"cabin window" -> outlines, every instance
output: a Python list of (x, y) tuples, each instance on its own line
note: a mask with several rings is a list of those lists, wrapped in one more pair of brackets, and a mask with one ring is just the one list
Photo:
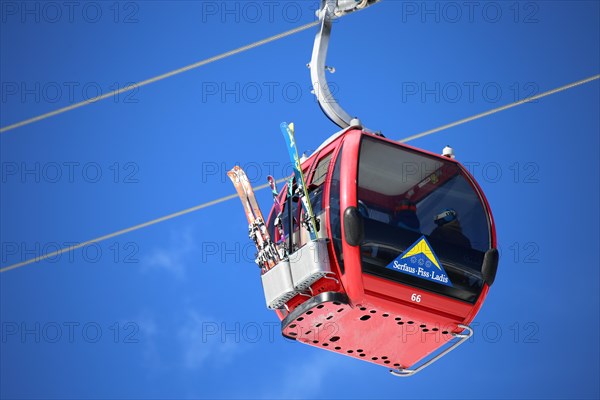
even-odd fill
[(320, 186), (325, 182), (330, 163), (333, 155), (333, 153), (329, 153), (329, 154), (322, 158), (317, 165), (313, 174), (311, 185)]
[(329, 153), (318, 162), (309, 185), (309, 195), (314, 214), (317, 216), (323, 212), (323, 193), (325, 185), (324, 185), (330, 165), (333, 153)]
[[(361, 259), (364, 270), (369, 273), (470, 302), (475, 302), (483, 286), (481, 271), (484, 253), (490, 248), (490, 226), (487, 213), (479, 195), (462, 169), (454, 162), (427, 155), (365, 135), (361, 142), (358, 177), (358, 208), (363, 216), (365, 227), (365, 239), (361, 248)], [(400, 259), (411, 246), (419, 241), (423, 236), (428, 242), (434, 255), (410, 257), (406, 259)]]

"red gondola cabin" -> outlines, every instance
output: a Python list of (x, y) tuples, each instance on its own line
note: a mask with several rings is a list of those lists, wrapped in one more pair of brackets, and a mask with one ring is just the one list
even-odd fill
[[(311, 277), (300, 286), (307, 292), (286, 297), (276, 308), (282, 323), (282, 333), (290, 339), (399, 370), (401, 375), (414, 373), (409, 368), (460, 334), (473, 319), (482, 305), (495, 276), (498, 260), (494, 224), (488, 204), (477, 182), (462, 165), (453, 159), (404, 145), (364, 131), (358, 127), (350, 127), (330, 139), (302, 164), (314, 212), (319, 222), (319, 240), (310, 242), (307, 231), (296, 222), (303, 220), (302, 209), (294, 199), (287, 199), (287, 187), (282, 190), (279, 199), (284, 206), (282, 225), (294, 232), (290, 259), (292, 275), (299, 272)], [(276, 214), (272, 209), (267, 224), (271, 236), (278, 240), (274, 222)]]

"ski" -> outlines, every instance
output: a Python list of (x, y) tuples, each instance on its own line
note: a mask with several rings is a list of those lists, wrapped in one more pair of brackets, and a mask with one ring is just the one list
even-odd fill
[(259, 230), (259, 233), (262, 237), (265, 244), (264, 250), (268, 252), (268, 256), (274, 260), (276, 264), (280, 259), (284, 257), (285, 253), (284, 249), (278, 249), (271, 238), (266, 226), (265, 220), (258, 204), (252, 187), (244, 171), (238, 166), (233, 169), (237, 173), (240, 182), (246, 193), (256, 221), (255, 228)]
[(294, 166), (294, 175), (296, 179), (297, 193), (301, 200), (306, 216), (306, 225), (312, 240), (316, 240), (317, 236), (316, 222), (310, 201), (298, 153), (294, 135), (294, 124), (292, 123), (288, 124), (283, 122), (280, 127), (287, 144), (290, 159)]
[(241, 184), (240, 180), (237, 173), (235, 168), (227, 172), (228, 177), (231, 179), (244, 208), (244, 211), (249, 224), (254, 223), (255, 219), (253, 211), (248, 199), (246, 192)]
[(237, 174), (239, 181), (247, 195), (250, 206), (254, 215), (254, 219), (260, 219), (264, 221), (262, 213), (257, 203), (253, 189), (245, 173), (241, 167), (235, 166), (233, 169), (236, 174)]
[(266, 271), (276, 265), (280, 260), (280, 254), (270, 237), (261, 211), (258, 205), (251, 185), (245, 173), (240, 167), (236, 166), (227, 174), (233, 183), (244, 208), (249, 225), (249, 237), (254, 241), (257, 251), (256, 263)]
[(247, 193), (242, 185), (236, 170), (235, 168), (227, 173), (233, 184), (242, 203), (249, 226), (249, 235), (256, 247), (258, 252), (255, 261), (264, 271), (268, 268), (268, 261), (263, 256), (263, 252), (260, 251), (263, 246), (262, 239), (252, 234), (252, 228), (256, 223), (256, 219), (252, 210)]

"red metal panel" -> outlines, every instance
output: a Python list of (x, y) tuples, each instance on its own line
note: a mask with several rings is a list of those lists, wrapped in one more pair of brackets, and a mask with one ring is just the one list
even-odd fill
[[(328, 172), (323, 193), (323, 207), (326, 211), (326, 216), (325, 214), (326, 221), (322, 221), (321, 223), (326, 225), (327, 237), (332, 239), (333, 235), (330, 224), (331, 218), (330, 198), (332, 177), (333, 175), (333, 168), (338, 157), (342, 156), (340, 153), (344, 142), (343, 135), (323, 149), (323, 154), (327, 154), (331, 151), (334, 152)], [(333, 244), (331, 240), (329, 241), (328, 248), (332, 270), (338, 277), (342, 277), (341, 270)], [(345, 289), (341, 289), (345, 292)]]
[[(431, 318), (438, 318), (444, 315), (458, 323), (462, 322), (466, 316), (470, 313), (473, 306), (472, 304), (457, 300), (424, 290), (381, 278), (373, 275), (365, 274), (363, 279), (365, 292), (371, 293), (377, 296), (392, 299), (399, 307), (406, 308), (406, 307), (413, 308), (416, 316), (423, 319), (427, 318), (424, 314), (435, 314)], [(420, 297), (418, 302), (412, 300), (414, 295)]]
[(359, 307), (354, 307), (338, 302), (325, 302), (299, 315), (284, 328), (283, 334), (300, 342), (380, 365), (395, 368), (408, 368), (452, 339), (451, 332), (461, 330), (452, 324), (446, 325), (414, 318), (407, 313), (391, 311), (385, 304), (366, 303)]
[[(343, 213), (349, 206), (357, 207), (357, 188), (358, 156), (362, 131), (358, 130), (351, 130), (345, 134), (344, 148), (342, 155), (340, 184), (341, 190), (340, 203), (340, 207), (342, 215), (341, 223), (342, 227), (342, 236), (344, 236), (344, 224)], [(345, 274), (342, 277), (343, 285), (352, 305), (361, 303), (364, 295), (362, 268), (360, 258), (360, 246), (351, 246), (344, 240), (342, 240), (342, 249), (344, 257)]]

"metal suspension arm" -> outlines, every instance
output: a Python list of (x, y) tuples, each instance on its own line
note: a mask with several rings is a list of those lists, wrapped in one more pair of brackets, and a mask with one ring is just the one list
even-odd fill
[(326, 67), (326, 59), (331, 32), (333, 19), (367, 7), (379, 1), (380, 0), (322, 0), (321, 4), (321, 8), (317, 13), (321, 23), (319, 31), (316, 36), (311, 61), (309, 65), (311, 72), (311, 78), (313, 89), (322, 110), (330, 120), (342, 128), (346, 128), (351, 125), (352, 118), (347, 112), (342, 109), (333, 96), (329, 88), (325, 73)]
[(316, 13), (321, 21), (321, 25), (316, 37), (311, 61), (310, 62), (310, 75), (314, 91), (320, 106), (327, 117), (341, 128), (346, 128), (351, 125), (352, 117), (345, 111), (340, 106), (329, 89), (329, 85), (325, 75), (327, 52), (333, 19), (367, 7), (379, 1), (380, 0), (321, 0), (321, 9)]

